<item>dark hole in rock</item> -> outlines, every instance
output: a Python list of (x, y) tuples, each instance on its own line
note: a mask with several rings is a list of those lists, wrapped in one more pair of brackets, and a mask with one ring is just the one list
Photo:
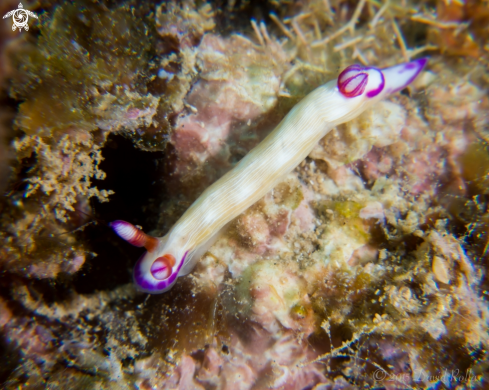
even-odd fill
[(19, 363), (20, 359), (19, 353), (10, 346), (6, 344), (4, 339), (0, 337), (0, 355), (2, 363), (0, 366), (0, 385), (4, 383), (8, 378), (15, 368)]
[[(246, 22), (252, 18), (259, 22), (263, 21), (269, 25), (270, 19), (269, 15), (271, 11), (276, 13), (280, 10), (280, 6), (275, 6), (272, 2), (268, 2), (260, 0), (239, 0), (235, 1), (229, 0), (217, 0), (210, 3), (213, 5), (213, 9), (218, 11), (215, 15), (214, 19), (216, 23), (216, 30), (221, 32), (222, 35), (226, 35), (232, 32), (247, 30), (250, 24)], [(223, 12), (219, 10), (225, 10), (228, 12)]]
[(99, 166), (106, 174), (105, 180), (94, 180), (93, 185), (100, 189), (113, 190), (115, 193), (109, 197), (109, 202), (101, 203), (93, 198), (90, 203), (93, 217), (98, 222), (90, 225), (81, 233), (81, 237), (87, 244), (89, 250), (98, 255), (94, 257), (89, 257), (83, 267), (74, 277), (74, 287), (78, 293), (91, 293), (97, 290), (110, 290), (121, 284), (129, 283), (132, 279), (132, 268), (139, 257), (144, 253), (144, 249), (134, 247), (117, 237), (106, 223), (119, 219), (127, 221), (133, 224), (142, 226), (144, 231), (148, 232), (155, 227), (157, 221), (159, 205), (164, 195), (161, 162), (164, 156), (164, 152), (148, 152), (135, 148), (131, 140), (120, 135), (110, 135), (102, 152), (104, 160)]

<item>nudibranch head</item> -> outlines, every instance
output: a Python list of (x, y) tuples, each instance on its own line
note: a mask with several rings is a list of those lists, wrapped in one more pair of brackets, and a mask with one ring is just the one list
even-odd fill
[(184, 264), (187, 253), (177, 262), (175, 255), (165, 252), (163, 254), (165, 239), (158, 239), (147, 234), (133, 225), (125, 221), (118, 220), (110, 223), (110, 225), (119, 236), (134, 246), (145, 247), (147, 251), (138, 261), (134, 269), (133, 276), (134, 281), (137, 287), (141, 291), (151, 293), (161, 293), (170, 289), (176, 281), (179, 272)]

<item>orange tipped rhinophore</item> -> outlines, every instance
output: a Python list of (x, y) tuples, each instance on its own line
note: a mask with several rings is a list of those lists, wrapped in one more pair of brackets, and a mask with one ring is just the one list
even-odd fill
[(116, 233), (119, 236), (131, 244), (138, 247), (144, 247), (149, 251), (147, 252), (152, 252), (156, 247), (158, 243), (158, 239), (154, 237), (148, 235), (141, 230), (137, 228), (133, 225), (125, 221), (117, 220), (109, 224)]

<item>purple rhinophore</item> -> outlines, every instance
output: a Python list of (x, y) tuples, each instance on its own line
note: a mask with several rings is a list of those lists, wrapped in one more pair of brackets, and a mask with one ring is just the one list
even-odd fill
[(158, 280), (154, 278), (151, 272), (145, 273), (141, 270), (141, 263), (145, 255), (144, 253), (135, 265), (133, 273), (133, 279), (138, 289), (150, 293), (154, 293), (163, 292), (167, 290), (175, 281), (178, 276), (179, 272), (185, 261), (188, 251), (184, 255), (182, 260), (177, 268), (176, 272), (171, 273), (167, 279), (162, 280)]
[(351, 98), (361, 95), (364, 91), (368, 81), (368, 74), (363, 70), (367, 69), (359, 65), (355, 64), (348, 67), (339, 74), (337, 85), (339, 90), (342, 95), (346, 97)]
[(137, 228), (133, 225), (128, 222), (120, 220), (117, 220), (110, 223), (109, 222), (109, 226), (114, 230), (117, 235), (132, 245), (139, 247), (144, 247), (147, 241), (147, 236), (141, 230)]
[(131, 224), (125, 221), (119, 220), (115, 220), (117, 221), (110, 222), (109, 225), (114, 231), (118, 236), (127, 241), (131, 240), (132, 239), (134, 235), (134, 231), (135, 227)]

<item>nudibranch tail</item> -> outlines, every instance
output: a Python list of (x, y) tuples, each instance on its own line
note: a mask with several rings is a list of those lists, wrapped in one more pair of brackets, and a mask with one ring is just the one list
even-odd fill
[(115, 231), (117, 235), (125, 240), (131, 244), (138, 247), (144, 247), (150, 252), (154, 250), (158, 244), (158, 239), (154, 237), (148, 235), (141, 230), (137, 228), (133, 225), (125, 221), (120, 220), (116, 220), (108, 225)]
[(364, 95), (369, 98), (377, 97), (382, 91), (382, 96), (402, 90), (410, 84), (418, 75), (423, 69), (427, 62), (427, 58), (421, 58), (410, 62), (383, 69), (372, 67), (367, 67), (356, 64), (350, 66), (344, 69), (340, 74), (337, 81), (337, 88), (342, 95), (347, 98), (353, 98), (362, 95), (365, 91), (367, 84), (371, 87)]

